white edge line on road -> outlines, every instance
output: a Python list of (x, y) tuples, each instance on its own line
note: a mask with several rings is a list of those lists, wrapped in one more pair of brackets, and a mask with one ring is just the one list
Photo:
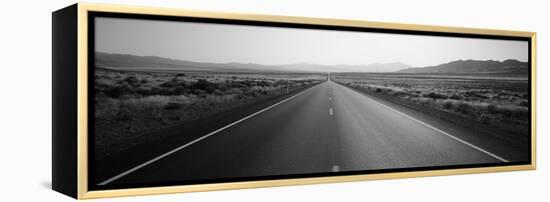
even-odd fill
[(302, 92), (285, 99), (268, 107), (261, 110), (241, 119), (223, 127), (207, 134), (190, 142), (176, 148), (170, 151), (152, 159), (134, 167), (128, 170), (106, 180), (97, 185), (105, 185), (125, 176), (142, 168), (148, 165), (168, 156), (176, 152), (189, 146), (217, 133), (246, 120), (254, 116), (272, 108), (281, 104), (287, 101), (305, 93), (312, 89), (314, 87), (310, 87), (310, 88)]
[[(368, 98), (378, 104), (404, 116), (425, 126), (445, 135), (455, 140), (473, 148), (486, 154), (499, 160), (503, 162), (509, 162), (509, 161), (501, 157), (481, 148), (474, 145), (450, 134), (435, 127), (423, 122), (408, 115), (393, 108), (373, 99), (367, 96), (363, 96)], [(351, 90), (357, 93), (359, 93), (353, 90)]]

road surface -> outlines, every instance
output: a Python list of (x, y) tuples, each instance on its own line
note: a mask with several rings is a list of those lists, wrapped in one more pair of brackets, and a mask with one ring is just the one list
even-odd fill
[(179, 148), (103, 181), (98, 185), (117, 185), (164, 182), (179, 182), (189, 180), (204, 180), (213, 179), (315, 173), (435, 166), (505, 162), (515, 156), (506, 151), (507, 145), (494, 146), (495, 141), (480, 141), (467, 137), (445, 131), (448, 126), (433, 119), (427, 119), (406, 113), (388, 103), (368, 96), (329, 80), (231, 125), (209, 134), (194, 142), (184, 144)]

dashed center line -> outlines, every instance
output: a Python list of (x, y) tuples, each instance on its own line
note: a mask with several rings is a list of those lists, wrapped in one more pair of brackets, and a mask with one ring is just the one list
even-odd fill
[(332, 168), (332, 172), (339, 172), (340, 170), (340, 169), (339, 165), (333, 165)]
[(332, 117), (333, 114), (333, 110), (334, 109), (330, 108), (329, 112)]

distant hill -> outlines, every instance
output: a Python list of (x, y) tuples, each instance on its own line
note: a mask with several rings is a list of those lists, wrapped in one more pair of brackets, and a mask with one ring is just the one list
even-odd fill
[(307, 72), (392, 72), (411, 67), (402, 63), (384, 63), (386, 64), (377, 63), (366, 65), (324, 65), (305, 63), (300, 63), (281, 65), (263, 65), (251, 63), (206, 63), (172, 59), (153, 56), (140, 56), (124, 54), (116, 54), (96, 52), (95, 57), (96, 66), (99, 68), (145, 70), (190, 70), (213, 71), (262, 71)]
[(418, 68), (409, 68), (397, 71), (395, 72), (402, 73), (507, 73), (524, 74), (528, 73), (529, 68), (528, 63), (510, 59), (501, 62), (493, 60), (459, 60), (435, 66), (422, 67)]
[(205, 63), (171, 59), (153, 56), (139, 56), (124, 54), (115, 54), (96, 52), (95, 55), (95, 65), (100, 68), (119, 69), (133, 69), (137, 70), (142, 69), (175, 70), (191, 70), (214, 71), (239, 71), (262, 70), (277, 70), (277, 67), (253, 64), (229, 63), (224, 64), (218, 63)]

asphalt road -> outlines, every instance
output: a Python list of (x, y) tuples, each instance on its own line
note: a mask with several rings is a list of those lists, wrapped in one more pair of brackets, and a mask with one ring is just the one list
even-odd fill
[(167, 154), (104, 181), (101, 185), (118, 185), (141, 183), (172, 182), (192, 180), (314, 173), (399, 168), (505, 162), (515, 157), (506, 145), (493, 146), (500, 141), (479, 141), (460, 134), (452, 134), (443, 129), (448, 127), (436, 119), (426, 119), (399, 109), (384, 101), (375, 99), (331, 81), (328, 81), (315, 86), (280, 103), (221, 130), (210, 134), (199, 140), (185, 145)]

